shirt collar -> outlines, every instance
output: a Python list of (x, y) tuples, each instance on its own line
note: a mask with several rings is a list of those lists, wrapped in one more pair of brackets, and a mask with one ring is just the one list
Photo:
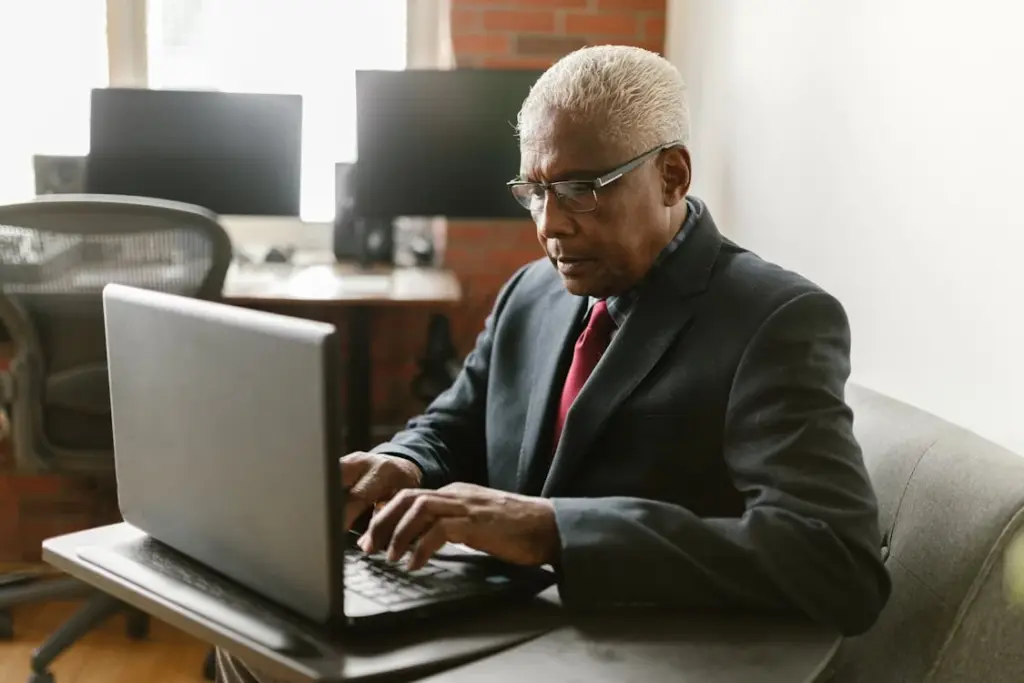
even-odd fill
[[(656, 258), (647, 276), (661, 266), (667, 258), (679, 248), (698, 221), (702, 213), (702, 206), (700, 202), (687, 197), (687, 216), (679, 230), (670, 242), (663, 249)], [(635, 286), (634, 288), (623, 294), (611, 297), (605, 299), (609, 314), (618, 329), (622, 327), (635, 302), (639, 287)], [(591, 297), (587, 309), (587, 315), (597, 299)]]

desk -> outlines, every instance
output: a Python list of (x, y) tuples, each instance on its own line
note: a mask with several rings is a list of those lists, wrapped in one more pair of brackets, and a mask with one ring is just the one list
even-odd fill
[(223, 289), (224, 300), (235, 305), (280, 306), (317, 304), (344, 308), (348, 316), (348, 358), (345, 367), (348, 401), (346, 425), (348, 431), (347, 452), (366, 450), (372, 447), (370, 431), (372, 399), (371, 394), (371, 330), (373, 311), (381, 307), (444, 306), (455, 304), (461, 300), (461, 288), (455, 274), (444, 269), (375, 267), (365, 269), (353, 264), (335, 263), (332, 254), (298, 252), (289, 264), (265, 263), (231, 264)]
[[(434, 638), (399, 645), (408, 660), (442, 649), (464, 661), (475, 658), (474, 662), (426, 678), (414, 672), (386, 680), (455, 683), (546, 681), (593, 683), (632, 681), (658, 683), (808, 683), (820, 682), (841, 641), (839, 637), (804, 621), (762, 617), (712, 618), (693, 616), (607, 616), (571, 617), (558, 608), (556, 592), (537, 600), (543, 608), (504, 611), (484, 617), (450, 618), (442, 621)], [(197, 637), (226, 647), (251, 661), (266, 661), (267, 653), (211, 623), (78, 558), (76, 549), (84, 545), (114, 545), (140, 533), (127, 525), (120, 524), (50, 539), (43, 544), (44, 559), (68, 574)], [(394, 659), (394, 652), (382, 650), (383, 635), (375, 637), (375, 652), (339, 654), (330, 661), (300, 662), (289, 668), (280, 666), (270, 673), (294, 682), (341, 680), (342, 669), (349, 676), (382, 674), (373, 664), (385, 656)]]

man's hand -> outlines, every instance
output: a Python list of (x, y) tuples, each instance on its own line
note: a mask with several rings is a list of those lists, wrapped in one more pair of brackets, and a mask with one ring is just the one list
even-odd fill
[(370, 507), (389, 500), (401, 490), (418, 487), (422, 479), (422, 472), (416, 464), (400, 457), (361, 452), (355, 452), (341, 458), (342, 485), (347, 490), (345, 500), (345, 531), (349, 530), (357, 519)]
[(455, 483), (435, 491), (409, 488), (398, 492), (387, 505), (375, 513), (366, 532), (359, 540), (360, 547), (367, 553), (386, 549), (390, 561), (396, 561), (411, 549), (409, 569), (421, 568), (446, 542), (460, 543), (512, 563), (524, 565), (540, 565), (555, 562), (561, 545), (552, 504), (547, 499), (524, 496), (465, 483)]

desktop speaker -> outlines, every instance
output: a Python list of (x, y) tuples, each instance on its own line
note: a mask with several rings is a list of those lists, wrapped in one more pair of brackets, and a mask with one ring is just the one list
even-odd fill
[(35, 155), (33, 161), (35, 176), (35, 191), (37, 195), (62, 194), (77, 194), (85, 191), (85, 180), (87, 165), (87, 157), (80, 156)]
[(333, 236), (333, 249), (337, 260), (352, 260), (358, 258), (361, 252), (353, 211), (353, 182), (354, 164), (348, 163), (336, 163), (335, 168), (335, 199), (336, 209)]
[(363, 219), (355, 217), (353, 194), (353, 178), (356, 171), (354, 163), (336, 163), (335, 169), (336, 209), (333, 236), (333, 249), (337, 260), (356, 260), (363, 265), (369, 265), (381, 263), (390, 264), (394, 263), (394, 234), (393, 221), (389, 219)]

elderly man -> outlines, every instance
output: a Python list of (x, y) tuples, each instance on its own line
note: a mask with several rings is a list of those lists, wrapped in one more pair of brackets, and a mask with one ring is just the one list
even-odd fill
[[(518, 116), (522, 168), (509, 189), (533, 218), (545, 257), (520, 269), (505, 285), (455, 384), (390, 442), (344, 458), (341, 467), (350, 498), (347, 524), (371, 507), (378, 507), (360, 543), (365, 551), (385, 550), (418, 566), (447, 541), (460, 542), (515, 563), (554, 565), (562, 599), (568, 608), (639, 606), (712, 609), (793, 610), (848, 635), (869, 629), (888, 598), (891, 583), (881, 560), (877, 504), (855, 437), (844, 391), (849, 371), (850, 332), (844, 310), (836, 299), (802, 277), (764, 261), (721, 236), (703, 202), (687, 195), (691, 180), (686, 93), (679, 71), (658, 55), (633, 47), (603, 46), (574, 51), (550, 68), (534, 85)], [(223, 657), (227, 677), (247, 675), (236, 661)]]

